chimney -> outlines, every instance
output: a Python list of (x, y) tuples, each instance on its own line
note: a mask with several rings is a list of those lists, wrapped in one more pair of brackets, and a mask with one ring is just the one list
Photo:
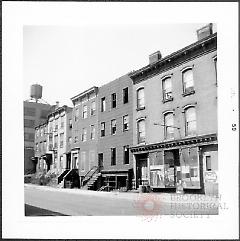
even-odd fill
[(162, 56), (161, 55), (160, 51), (156, 51), (158, 52), (154, 52), (153, 54), (149, 55), (149, 63), (150, 65), (153, 64), (161, 59)]
[(197, 30), (197, 34), (198, 40), (200, 40), (211, 35), (213, 33), (212, 28), (212, 23), (209, 23), (209, 24)]
[(56, 101), (55, 108), (55, 110), (59, 108), (59, 101)]

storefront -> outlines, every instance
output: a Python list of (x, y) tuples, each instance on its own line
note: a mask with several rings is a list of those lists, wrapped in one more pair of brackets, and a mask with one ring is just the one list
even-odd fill
[(199, 190), (199, 192), (206, 192), (207, 186), (211, 186), (208, 181), (207, 177), (216, 175), (218, 167), (217, 166), (217, 135), (206, 135), (208, 136), (195, 137), (174, 141), (149, 145), (134, 147), (131, 150), (134, 155), (134, 185), (136, 189), (141, 185), (147, 185), (154, 189), (161, 189), (172, 188), (177, 189), (180, 185), (184, 190), (191, 189)]

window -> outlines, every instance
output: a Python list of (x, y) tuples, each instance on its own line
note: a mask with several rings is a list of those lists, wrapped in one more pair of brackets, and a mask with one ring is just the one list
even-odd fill
[(186, 109), (185, 112), (186, 129), (186, 135), (189, 136), (187, 135), (192, 135), (196, 134), (196, 116), (195, 107), (190, 107)]
[(87, 105), (84, 105), (83, 107), (82, 118), (85, 119), (87, 118)]
[(128, 102), (128, 87), (127, 87), (123, 89), (123, 104), (129, 103)]
[(194, 93), (194, 86), (193, 73), (192, 69), (188, 69), (186, 70), (182, 73), (183, 79), (183, 88), (184, 94), (189, 94)]
[(140, 109), (144, 108), (145, 107), (144, 92), (144, 88), (141, 88), (137, 90), (137, 108)]
[(104, 96), (102, 99), (101, 97), (101, 112), (107, 111), (106, 110), (106, 101)]
[(105, 136), (105, 122), (101, 122), (101, 137)]
[(94, 100), (91, 104), (91, 108), (90, 113), (91, 115), (95, 115), (96, 109), (96, 103)]
[(35, 139), (39, 138), (38, 137), (38, 129), (35, 129)]
[(94, 125), (91, 125), (90, 128), (90, 138), (91, 140), (95, 139), (95, 134), (96, 130)]
[(138, 137), (138, 141), (139, 145), (141, 143), (145, 143), (145, 121), (146, 120), (142, 119), (137, 122)]
[(61, 128), (64, 128), (64, 116), (61, 116)]
[(68, 137), (68, 142), (70, 145), (72, 141), (72, 137)]
[(86, 152), (81, 152), (81, 159), (80, 166), (80, 170), (83, 171), (85, 170), (86, 154)]
[(63, 168), (63, 156), (60, 156), (60, 162), (59, 165), (60, 163), (60, 168)]
[(164, 115), (164, 127), (165, 139), (170, 139), (174, 138), (174, 130), (173, 126), (174, 124), (173, 113), (168, 113)]
[(54, 148), (57, 148), (58, 146), (58, 135), (55, 135), (54, 138)]
[(53, 131), (53, 125), (52, 120), (49, 124), (49, 132), (52, 133)]
[(116, 93), (113, 93), (112, 96), (112, 108), (116, 108)]
[(168, 101), (173, 99), (172, 96), (172, 81), (170, 77), (165, 79), (164, 79), (162, 84), (163, 86), (163, 99), (164, 101)]
[(55, 123), (55, 131), (59, 130), (58, 129), (58, 125), (59, 124)]
[(75, 114), (74, 118), (75, 122), (78, 121), (79, 115), (79, 109), (77, 107), (75, 110)]
[(52, 135), (49, 135), (49, 144), (53, 145), (51, 144), (53, 144), (53, 139)]
[(43, 136), (44, 134), (44, 127), (41, 127), (40, 132), (40, 136)]
[(129, 164), (129, 146), (125, 146), (123, 147), (124, 153), (124, 164)]
[(37, 142), (35, 148), (36, 152), (40, 151), (39, 150), (39, 146)]
[(62, 132), (60, 135), (60, 148), (63, 148), (63, 146), (64, 134)]
[(84, 143), (87, 139), (87, 130), (88, 129), (84, 128), (82, 130), (82, 140)]
[(111, 148), (111, 165), (116, 165), (116, 148)]
[(111, 134), (114, 135), (116, 134), (116, 119), (112, 119), (114, 120), (111, 120)]
[(206, 169), (207, 171), (211, 171), (212, 170), (211, 165), (211, 156), (206, 156)]
[(69, 119), (69, 128), (72, 128), (72, 119)]
[(123, 117), (123, 131), (125, 131), (129, 130), (129, 117), (130, 116), (126, 115), (124, 116)]

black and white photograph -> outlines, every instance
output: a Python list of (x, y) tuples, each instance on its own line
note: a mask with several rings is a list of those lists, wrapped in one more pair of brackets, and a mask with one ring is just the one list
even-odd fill
[[(2, 179), (3, 233), (6, 238), (98, 238), (141, 238), (174, 239), (219, 238), (233, 239), (239, 237), (238, 176), (239, 165), (238, 154), (238, 20), (237, 3), (174, 3), (139, 3), (29, 2), (10, 2), (3, 2), (3, 169)], [(231, 14), (225, 21), (221, 17), (224, 12)], [(205, 16), (201, 15), (204, 9)]]

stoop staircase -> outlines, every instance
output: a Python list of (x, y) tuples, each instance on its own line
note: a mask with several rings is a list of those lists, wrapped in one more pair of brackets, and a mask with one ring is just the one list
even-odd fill
[(94, 190), (94, 187), (96, 183), (99, 179), (101, 177), (101, 173), (99, 171), (99, 167), (95, 166), (94, 166), (88, 171), (90, 172), (87, 172), (82, 181), (82, 188), (86, 190)]

